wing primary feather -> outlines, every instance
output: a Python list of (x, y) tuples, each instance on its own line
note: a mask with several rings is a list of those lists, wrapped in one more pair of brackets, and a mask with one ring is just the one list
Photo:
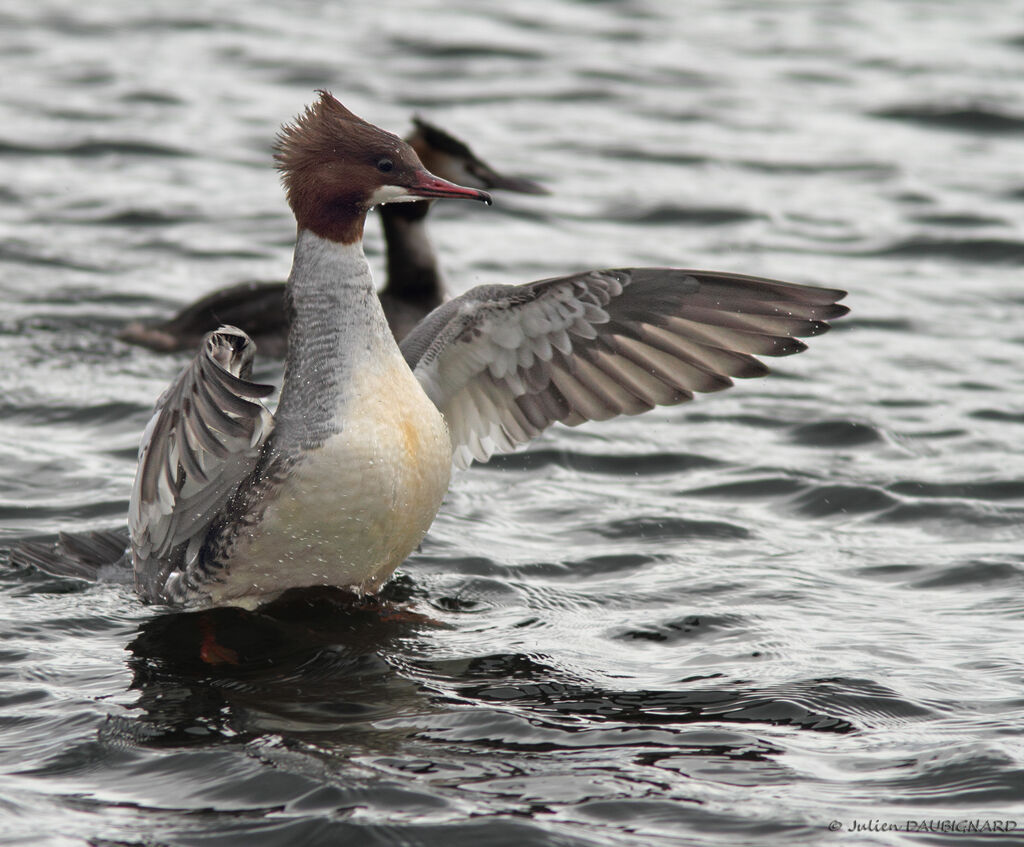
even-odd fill
[(805, 350), (807, 346), (796, 338), (771, 336), (760, 333), (698, 323), (681, 317), (671, 316), (664, 321), (663, 326), (674, 333), (708, 345), (735, 352), (769, 356), (784, 356)]
[(692, 342), (690, 340), (654, 325), (646, 324), (638, 328), (637, 339), (653, 347), (695, 367), (714, 375), (725, 374), (730, 376), (745, 377), (764, 376), (768, 371), (767, 366), (751, 356), (717, 348), (712, 348)]

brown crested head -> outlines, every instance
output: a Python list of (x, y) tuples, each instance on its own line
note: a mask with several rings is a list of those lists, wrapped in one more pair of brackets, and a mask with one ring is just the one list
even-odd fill
[(353, 243), (361, 238), (366, 213), (372, 206), (382, 203), (431, 197), (460, 197), (490, 201), (486, 194), (441, 180), (425, 170), (415, 151), (402, 139), (363, 120), (347, 109), (327, 91), (320, 91), (320, 99), (282, 129), (277, 140), (275, 159), (285, 184), (288, 200), (299, 226), (327, 239), (344, 243)]

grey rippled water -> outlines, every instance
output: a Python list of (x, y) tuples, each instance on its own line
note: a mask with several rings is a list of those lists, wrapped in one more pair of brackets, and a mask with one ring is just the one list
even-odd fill
[[(732, 270), (847, 288), (852, 315), (768, 377), (676, 409), (549, 434), (531, 449), (462, 474), (426, 542), (386, 591), (416, 614), (384, 614), (329, 598), (267, 614), (173, 615), (142, 606), (123, 586), (75, 584), (24, 571), (0, 570), (0, 842), (39, 845), (358, 845), (947, 844), (944, 835), (884, 831), (909, 820), (993, 828), (1019, 818), (1017, 834), (986, 837), (985, 844), (1018, 844), (1024, 824), (1024, 614), (1022, 557), (1024, 374), (1024, 16), (1021, 2), (825, 0), (772, 5), (751, 0), (473, 3), (148, 2), (36, 0), (0, 8), (0, 287), (0, 455), (0, 541), (120, 524), (148, 407), (182, 362), (123, 345), (113, 334), (128, 319), (163, 315), (219, 285), (286, 275), (294, 229), (268, 158), (274, 131), (325, 86), (369, 120), (401, 132), (415, 111), (465, 137), (493, 164), (546, 181), (553, 197), (502, 197), (494, 209), (440, 207), (433, 232), (453, 291), (482, 282), (518, 282), (585, 267), (664, 264)], [(210, 625), (236, 660), (215, 666), (196, 657)], [(382, 239), (374, 228), (367, 249), (379, 267)]]

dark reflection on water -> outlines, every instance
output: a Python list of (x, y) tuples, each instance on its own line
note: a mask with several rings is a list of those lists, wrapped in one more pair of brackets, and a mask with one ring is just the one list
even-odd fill
[[(0, 541), (122, 525), (138, 439), (152, 403), (184, 361), (128, 347), (114, 337), (127, 321), (164, 315), (220, 285), (286, 276), (294, 228), (268, 157), (275, 129), (324, 85), (365, 118), (402, 132), (414, 111), (466, 138), (489, 162), (545, 181), (553, 196), (503, 198), (490, 210), (438, 207), (432, 233), (452, 292), (483, 282), (520, 282), (589, 267), (637, 264), (712, 267), (848, 288), (852, 316), (800, 356), (773, 363), (773, 375), (678, 409), (552, 434), (531, 449), (459, 475), (431, 534), (380, 603), (311, 594), (259, 614), (230, 610), (178, 614), (142, 607), (118, 580), (91, 585), (0, 569), (0, 838), (31, 845), (409, 845), (944, 844), (949, 837), (848, 831), (855, 820), (1020, 818), (1023, 606), (1021, 404), (1022, 116), (1018, 3), (875, 2), (523, 3), (499, 11), (468, 2), (213, 5), (189, 10), (108, 0), (84, 4), (44, 0), (0, 13), (0, 165), (0, 356)], [(382, 235), (370, 225), (366, 253), (380, 267)], [(278, 380), (279, 364), (258, 364), (260, 380)]]
[(232, 608), (160, 615), (146, 622), (128, 646), (133, 687), (141, 692), (136, 705), (144, 710), (144, 721), (154, 729), (162, 744), (199, 743), (209, 734), (248, 738), (276, 729), (321, 732), (388, 715), (389, 692), (399, 686), (394, 670), (377, 654), (392, 640), (417, 625), (438, 625), (421, 615), (394, 605), (391, 600), (359, 599), (343, 594), (299, 592), (257, 613)]
[[(399, 579), (379, 598), (362, 598), (326, 590), (295, 592), (256, 613), (230, 608), (160, 615), (145, 622), (128, 645), (134, 688), (141, 692), (137, 704), (150, 728), (144, 735), (148, 743), (200, 744), (209, 733), (237, 738), (281, 729), (315, 734), (323, 743), (324, 733), (343, 731), (348, 724), (369, 722), (389, 715), (396, 691), (413, 685), (424, 703), (495, 706), (528, 718), (532, 724), (572, 733), (615, 724), (670, 728), (713, 720), (724, 724), (763, 723), (822, 731), (849, 732), (855, 728), (849, 721), (816, 712), (797, 701), (828, 701), (827, 692), (856, 688), (855, 681), (826, 680), (787, 687), (784, 693), (758, 692), (745, 687), (709, 688), (703, 676), (687, 680), (686, 690), (616, 690), (583, 685), (535, 656), (503, 653), (456, 661), (408, 660), (395, 653), (398, 641), (422, 628), (444, 626), (395, 599), (407, 594), (412, 583)], [(398, 670), (387, 661), (390, 654), (399, 664)], [(417, 683), (403, 678), (410, 670)]]

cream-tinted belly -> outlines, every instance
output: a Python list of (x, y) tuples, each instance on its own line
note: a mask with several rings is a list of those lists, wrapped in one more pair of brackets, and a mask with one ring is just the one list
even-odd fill
[(331, 585), (373, 592), (420, 543), (437, 513), (448, 486), (451, 464), (451, 444), (444, 420), (401, 360), (364, 376), (349, 394), (343, 412), (342, 430), (298, 463), (284, 485), (275, 492), (252, 536), (241, 540), (224, 573), (225, 581), (210, 586), (213, 601), (255, 605), (290, 587)]

